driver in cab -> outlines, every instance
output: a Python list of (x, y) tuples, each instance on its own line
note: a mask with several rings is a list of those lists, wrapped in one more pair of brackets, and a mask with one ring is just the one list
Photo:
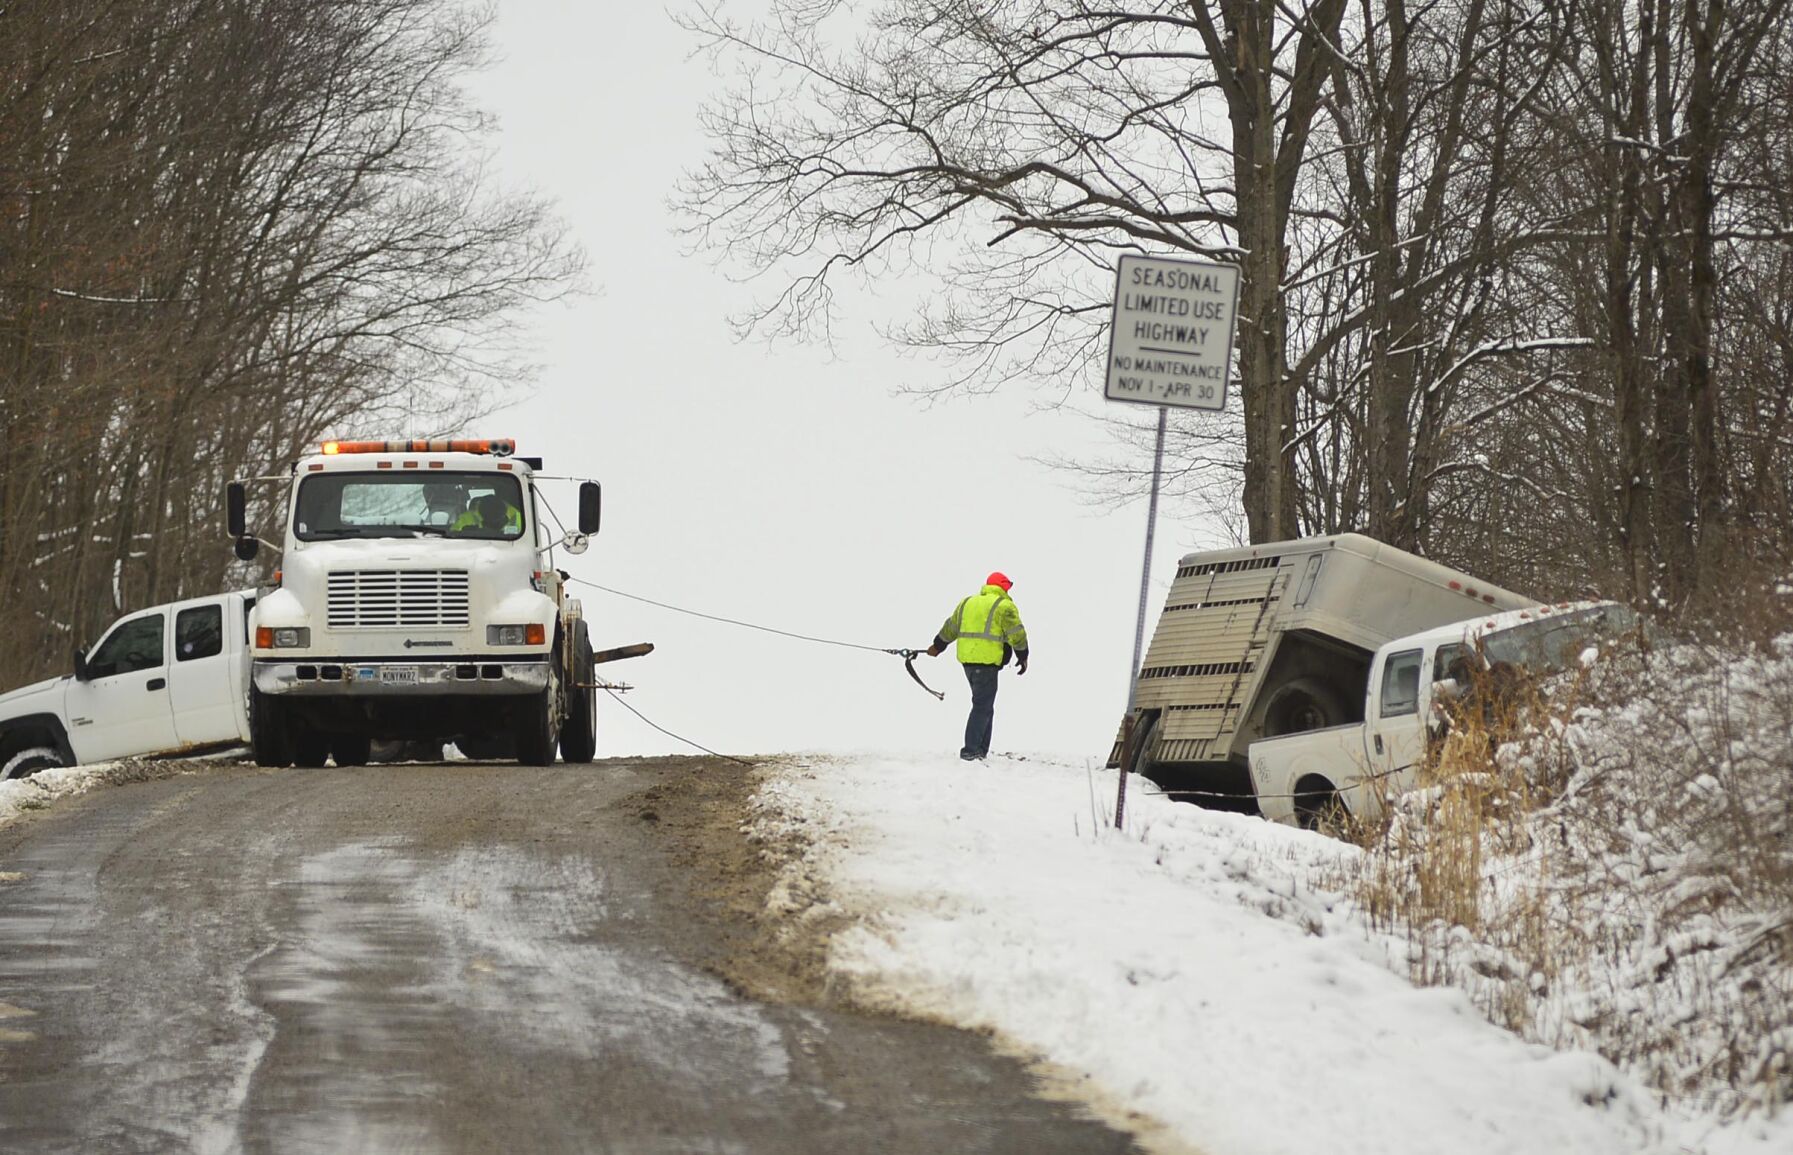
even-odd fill
[(451, 532), (457, 533), (472, 529), (501, 531), (505, 536), (516, 536), (522, 532), (522, 512), (495, 492), (474, 498), (466, 511), (457, 518), (450, 527)]

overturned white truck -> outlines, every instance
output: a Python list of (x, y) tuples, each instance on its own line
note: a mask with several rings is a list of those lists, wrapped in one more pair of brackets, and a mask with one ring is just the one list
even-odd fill
[(1178, 797), (1224, 808), (1256, 810), (1249, 763), (1250, 746), (1260, 739), (1362, 721), (1371, 664), (1378, 648), (1398, 637), (1489, 613), (1532, 605), (1531, 600), (1360, 534), (1341, 534), (1193, 554), (1183, 557), (1135, 683), (1131, 741), (1117, 740), (1109, 765), (1128, 765)]

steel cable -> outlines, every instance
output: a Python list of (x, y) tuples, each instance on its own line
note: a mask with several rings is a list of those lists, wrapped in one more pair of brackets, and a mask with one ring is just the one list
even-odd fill
[(685, 608), (599, 584), (584, 578), (568, 577), (569, 581), (594, 588), (607, 593), (673, 611), (708, 620), (755, 630), (804, 641), (877, 653), (901, 655), (909, 651), (898, 649), (877, 647), (793, 632)]
[(596, 686), (651, 728), (675, 740), (712, 756), (733, 762), (752, 768), (758, 764), (748, 760), (718, 752), (663, 727), (648, 718), (609, 687), (602, 685)]

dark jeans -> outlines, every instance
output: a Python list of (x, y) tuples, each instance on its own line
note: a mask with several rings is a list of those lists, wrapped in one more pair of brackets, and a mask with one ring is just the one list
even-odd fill
[(995, 665), (965, 664), (963, 668), (970, 685), (972, 704), (965, 731), (964, 745), (961, 751), (961, 758), (983, 758), (989, 753), (993, 724), (993, 706), (998, 686), (999, 667)]

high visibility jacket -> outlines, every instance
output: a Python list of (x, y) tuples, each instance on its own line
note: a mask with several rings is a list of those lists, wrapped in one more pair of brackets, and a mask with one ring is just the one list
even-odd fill
[[(450, 527), (451, 531), (456, 532), (470, 528), (501, 528), (485, 526), (477, 509), (469, 509), (458, 517)], [(520, 510), (506, 503), (506, 520), (505, 527), (520, 532), (522, 527), (522, 515)]]
[(1016, 604), (999, 585), (984, 585), (981, 592), (961, 601), (946, 621), (939, 634), (941, 641), (956, 641), (956, 655), (962, 664), (999, 665), (1005, 661), (1005, 646), (1025, 655), (1028, 648), (1027, 636)]

